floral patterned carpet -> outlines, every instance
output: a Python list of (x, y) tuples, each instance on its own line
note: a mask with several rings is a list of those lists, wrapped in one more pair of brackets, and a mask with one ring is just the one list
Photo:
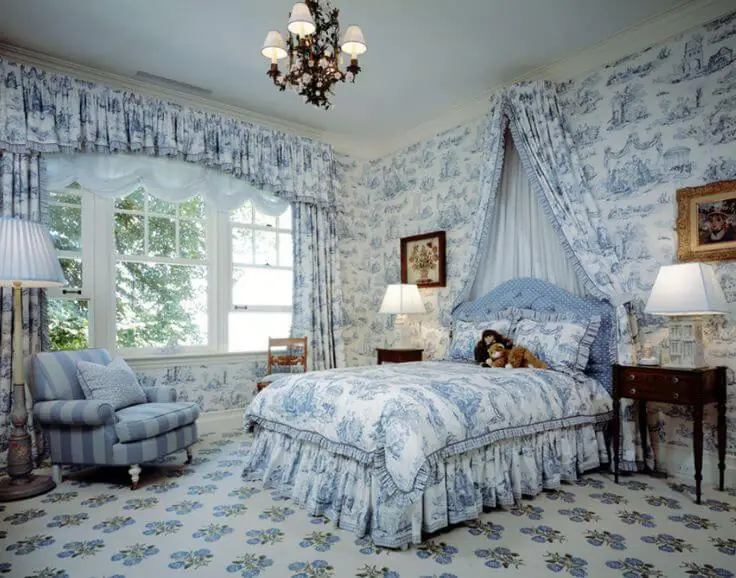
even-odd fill
[(52, 493), (31, 500), (0, 505), (0, 575), (30, 577), (217, 576), (314, 578), (319, 577), (397, 578), (490, 576), (502, 572), (507, 576), (569, 575), (583, 577), (733, 576), (736, 571), (736, 491), (720, 492), (706, 487), (702, 506), (694, 504), (692, 487), (643, 476), (633, 476), (616, 486), (608, 474), (592, 474), (555, 492), (547, 492), (512, 509), (487, 512), (481, 520), (427, 537), (426, 542), (407, 551), (390, 551), (334, 527), (324, 518), (311, 518), (287, 500), (274, 499), (268, 491), (240, 479), (240, 468), (248, 442), (240, 431), (203, 436), (191, 465), (182, 465), (184, 456), (172, 456), (161, 467), (145, 468), (138, 491), (129, 490), (124, 469), (87, 470), (73, 475)]

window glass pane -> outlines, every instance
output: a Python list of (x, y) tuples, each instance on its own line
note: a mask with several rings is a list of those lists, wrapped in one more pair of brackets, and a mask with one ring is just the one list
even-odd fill
[(279, 266), (292, 267), (293, 263), (293, 254), (292, 235), (289, 233), (279, 233)]
[(251, 224), (253, 220), (253, 209), (250, 200), (243, 205), (239, 208), (231, 212), (230, 217), (231, 221), (238, 222), (246, 224)]
[(180, 221), (180, 257), (187, 259), (206, 259), (206, 234), (204, 222), (196, 221)]
[(162, 217), (150, 217), (148, 222), (149, 244), (148, 254), (151, 256), (166, 257), (176, 257), (176, 220)]
[(50, 205), (48, 219), (49, 228), (57, 250), (64, 250), (77, 251), (81, 250), (81, 236), (82, 232), (81, 213), (81, 208), (54, 205)]
[(81, 205), (81, 198), (78, 194), (63, 192), (49, 192), (49, 197), (50, 201), (54, 202), (65, 203), (70, 204)]
[(199, 266), (120, 262), (116, 266), (116, 329), (118, 347), (125, 348), (161, 347), (175, 343), (182, 346), (203, 345), (207, 343), (207, 267)]
[(281, 229), (292, 229), (292, 212), (290, 206), (286, 211), (279, 216), (278, 223), (278, 227)]
[(115, 214), (115, 237), (116, 249), (119, 254), (130, 255), (144, 254), (144, 216), (125, 214)]
[(254, 231), (255, 251), (255, 264), (259, 264), (264, 265), (268, 264), (276, 266), (277, 262), (277, 255), (276, 251), (277, 235), (275, 231), (264, 231), (256, 230)]
[(82, 288), (83, 284), (82, 267), (82, 263), (81, 259), (77, 259), (59, 258), (61, 267), (69, 287), (72, 288)]
[(169, 215), (174, 216), (176, 215), (176, 204), (163, 201), (149, 194), (149, 202), (148, 209), (149, 213), (156, 213)]
[(48, 299), (48, 314), (50, 349), (54, 351), (62, 350), (85, 349), (89, 347), (89, 329), (88, 316), (89, 305), (87, 300)]
[(125, 197), (120, 199), (116, 199), (115, 204), (116, 209), (128, 210), (143, 211), (144, 209), (145, 192), (142, 188), (138, 188), (132, 193)]
[(205, 204), (201, 197), (197, 196), (183, 202), (179, 206), (180, 216), (185, 217), (205, 218), (206, 212)]
[(254, 221), (256, 225), (275, 227), (276, 225), (276, 217), (268, 215), (263, 214), (255, 211), (255, 219)]
[(240, 267), (233, 267), (233, 276), (232, 303), (236, 305), (249, 305), (292, 306), (292, 271), (266, 268)]
[(289, 337), (292, 313), (282, 312), (266, 313), (262, 312), (230, 312), (229, 317), (229, 330), (228, 347), (229, 351), (268, 351), (268, 337)]
[(232, 239), (233, 261), (237, 263), (248, 264), (253, 264), (253, 231), (248, 228), (233, 226), (232, 229)]

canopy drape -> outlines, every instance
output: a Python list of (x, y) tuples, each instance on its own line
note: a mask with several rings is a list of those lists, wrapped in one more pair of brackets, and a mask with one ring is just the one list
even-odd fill
[[(476, 234), (467, 265), (469, 272), (478, 270), (483, 248), (487, 246), (488, 235), (496, 204), (504, 157), (504, 132), (508, 126), (528, 177), (540, 203), (555, 231), (569, 261), (588, 294), (611, 302), (617, 309), (618, 347), (617, 358), (624, 363), (633, 358), (633, 333), (627, 303), (629, 299), (620, 270), (619, 260), (600, 217), (600, 211), (586, 181), (581, 163), (574, 149), (557, 96), (556, 86), (549, 81), (521, 83), (503, 90), (492, 98), (490, 112), (486, 118), (480, 184), (481, 201), (477, 217)], [(476, 278), (475, 274), (468, 274), (455, 305), (468, 299)]]
[(507, 132), (505, 140), (505, 154), (500, 184), (485, 247), (480, 250), (484, 257), (480, 260), (474, 285), (469, 297), (472, 301), (484, 295), (503, 282), (522, 277), (534, 277), (545, 280), (576, 295), (585, 296), (585, 289), (567, 259), (557, 234), (544, 211), (532, 187), (512, 139)]

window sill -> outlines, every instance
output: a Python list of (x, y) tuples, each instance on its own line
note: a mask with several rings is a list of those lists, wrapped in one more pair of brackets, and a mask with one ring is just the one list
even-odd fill
[(125, 358), (130, 367), (134, 369), (147, 369), (187, 365), (205, 365), (232, 364), (240, 362), (257, 361), (267, 361), (268, 354), (265, 352), (243, 352), (221, 353), (169, 354), (138, 356), (126, 356)]

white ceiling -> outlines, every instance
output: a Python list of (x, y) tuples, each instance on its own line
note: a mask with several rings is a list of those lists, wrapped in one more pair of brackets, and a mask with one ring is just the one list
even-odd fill
[(259, 53), (266, 32), (276, 27), (284, 31), (292, 0), (0, 0), (0, 39), (11, 44), (131, 78), (140, 70), (211, 90), (213, 100), (336, 135), (348, 135), (374, 141), (393, 138), (531, 70), (592, 46), (627, 28), (683, 4), (683, 0), (437, 0), (332, 0), (340, 10), (343, 28), (354, 22), (362, 26), (369, 50), (361, 59), (363, 70), (355, 85), (338, 85), (332, 110), (326, 111), (304, 104), (295, 93), (279, 93), (265, 74), (269, 64)]

